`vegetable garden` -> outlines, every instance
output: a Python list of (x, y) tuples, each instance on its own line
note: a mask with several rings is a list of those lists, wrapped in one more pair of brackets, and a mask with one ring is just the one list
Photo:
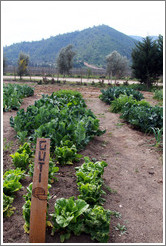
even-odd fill
[[(161, 189), (161, 178), (162, 168), (159, 159), (161, 152), (153, 145), (149, 151), (149, 141), (155, 143), (156, 139), (151, 135), (155, 131), (162, 131), (163, 124), (162, 107), (158, 106), (151, 106), (144, 98), (143, 94), (138, 91), (125, 87), (110, 87), (105, 90), (82, 88), (72, 88), (66, 85), (61, 86), (63, 90), (57, 86), (52, 85), (52, 91), (49, 96), (44, 92), (42, 96), (38, 96), (38, 100), (33, 100), (30, 105), (19, 109), (23, 97), (18, 98), (19, 103), (18, 107), (5, 106), (5, 111), (18, 109), (14, 116), (12, 112), (5, 112), (8, 116), (8, 128), (13, 135), (13, 140), (17, 143), (11, 150), (7, 150), (4, 155), (4, 161), (8, 160), (10, 164), (5, 168), (3, 178), (3, 192), (4, 242), (28, 242), (28, 235), (30, 223), (30, 212), (32, 189), (32, 181), (34, 165), (34, 158), (36, 139), (42, 137), (51, 139), (49, 170), (49, 180), (47, 202), (47, 230), (46, 242), (52, 243), (65, 242), (73, 243), (78, 242), (92, 243), (97, 242), (105, 243), (120, 242), (139, 242), (139, 237), (132, 237), (138, 222), (131, 221), (130, 214), (138, 216), (137, 211), (133, 210), (135, 206), (128, 191), (133, 182), (147, 186), (151, 174), (144, 173), (147, 179), (145, 183), (142, 173), (143, 167), (139, 165), (138, 157), (136, 153), (131, 154), (131, 149), (137, 148), (139, 155), (144, 148), (147, 157), (142, 157), (142, 162), (148, 161), (146, 168), (151, 168), (151, 165), (155, 165), (156, 184)], [(18, 219), (20, 227), (18, 231), (19, 236), (6, 238), (11, 229), (9, 222), (12, 224)], [(11, 84), (4, 87), (4, 94), (7, 93), (7, 87), (12, 91), (17, 101), (16, 91), (23, 90), (18, 85), (13, 90)], [(127, 141), (133, 135), (137, 142), (142, 142), (143, 146), (134, 146)], [(152, 187), (149, 195), (144, 192), (135, 193), (135, 198), (144, 195), (149, 202)], [(128, 134), (125, 140), (128, 147), (123, 146), (122, 130)], [(35, 88), (36, 95), (43, 90), (38, 84)], [(132, 155), (131, 163), (135, 160), (134, 169), (130, 166), (129, 156)], [(154, 195), (162, 202), (162, 192)], [(35, 96), (30, 86), (30, 94), (23, 94), (27, 96)], [(144, 228), (147, 221), (151, 221), (149, 216), (146, 216), (146, 223), (142, 223)], [(161, 229), (158, 235), (157, 241), (161, 241)], [(162, 133), (158, 143), (161, 148), (162, 142)], [(85, 95), (85, 91), (89, 96), (84, 100), (81, 94)], [(149, 239), (142, 237), (143, 242), (148, 242)], [(131, 180), (127, 181), (126, 170)], [(151, 204), (151, 210), (155, 209), (155, 205)], [(161, 226), (161, 218), (156, 223)], [(4, 105), (9, 105), (5, 101)], [(105, 103), (110, 103), (108, 107)], [(134, 198), (134, 188), (132, 194)], [(127, 225), (128, 217), (130, 220)]]

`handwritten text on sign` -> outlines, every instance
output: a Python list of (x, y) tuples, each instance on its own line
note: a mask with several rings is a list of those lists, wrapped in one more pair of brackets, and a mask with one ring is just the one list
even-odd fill
[(35, 158), (35, 162), (33, 178), (32, 196), (31, 201), (31, 205), (30, 226), (30, 243), (44, 243), (45, 241), (46, 220), (47, 202), (48, 177), (49, 161), (50, 139), (39, 139), (38, 137), (37, 141)]

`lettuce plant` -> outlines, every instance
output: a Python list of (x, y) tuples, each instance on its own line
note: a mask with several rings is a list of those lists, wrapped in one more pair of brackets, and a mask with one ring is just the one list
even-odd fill
[(70, 199), (61, 198), (56, 200), (55, 207), (54, 206), (55, 211), (54, 214), (50, 215), (52, 216), (53, 225), (52, 234), (53, 236), (56, 231), (63, 231), (63, 233), (61, 236), (61, 242), (70, 237), (72, 231), (75, 235), (79, 235), (83, 230), (83, 222), (81, 219), (81, 217), (85, 211), (86, 211), (89, 206), (84, 200), (78, 199), (77, 200), (73, 197), (68, 198)]
[(30, 144), (28, 143), (24, 143), (24, 145), (19, 147), (19, 149), (15, 153), (10, 155), (12, 158), (13, 163), (15, 167), (18, 167), (24, 170), (27, 169), (28, 165), (30, 164), (33, 153), (30, 148)]
[(89, 208), (85, 211), (84, 216), (84, 222), (85, 226), (84, 228), (86, 233), (90, 234), (92, 240), (96, 240), (100, 242), (101, 243), (107, 243), (109, 236), (109, 229), (110, 223), (111, 211), (109, 210), (104, 209), (102, 206), (98, 206), (96, 204), (93, 208)]
[(21, 189), (22, 187), (21, 183), (19, 182), (20, 178), (19, 176), (15, 176), (15, 175), (16, 174), (12, 173), (8, 175), (3, 182), (3, 191), (5, 194), (11, 196), (9, 195), (13, 195), (13, 193)]
[(6, 179), (7, 176), (13, 174), (18, 177), (18, 180), (20, 180), (24, 178), (25, 176), (25, 171), (20, 169), (21, 168), (17, 168), (15, 169), (11, 169), (5, 172), (3, 176), (3, 179)]
[(92, 205), (97, 204), (104, 204), (102, 203), (106, 200), (101, 197), (101, 196), (107, 194), (102, 190), (102, 186), (103, 182), (102, 176), (104, 172), (104, 169), (107, 165), (107, 163), (103, 161), (92, 162), (88, 157), (84, 157), (85, 161), (80, 167), (76, 167), (76, 173), (78, 189), (80, 193), (79, 198), (84, 200), (90, 204)]
[(70, 146), (72, 147), (64, 146), (60, 147), (56, 147), (54, 152), (55, 156), (55, 158), (58, 162), (58, 163), (62, 165), (64, 164), (68, 164), (70, 165), (74, 163), (72, 162), (76, 162), (80, 160), (79, 159), (83, 156), (78, 154), (77, 155), (77, 150), (75, 145)]
[(86, 184), (79, 182), (78, 185), (78, 189), (80, 193), (81, 194), (77, 197), (84, 200), (87, 202), (87, 203), (92, 205), (97, 204), (103, 204), (104, 201), (105, 203), (105, 199), (100, 196), (107, 194), (102, 190), (102, 185), (100, 185), (96, 182), (95, 184), (95, 182), (91, 183), (86, 183)]
[(8, 196), (3, 193), (3, 216), (5, 217), (9, 217), (15, 212), (12, 210), (16, 209), (11, 205), (13, 202), (14, 198), (10, 196)]

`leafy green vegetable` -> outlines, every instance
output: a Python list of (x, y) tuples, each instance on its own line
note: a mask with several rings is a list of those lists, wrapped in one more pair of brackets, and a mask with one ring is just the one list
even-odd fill
[(61, 242), (63, 242), (67, 239), (69, 239), (72, 231), (76, 235), (80, 235), (80, 233), (84, 232), (91, 235), (92, 240), (97, 240), (100, 242), (107, 242), (109, 235), (109, 230), (111, 211), (109, 210), (105, 210), (103, 207), (95, 205), (93, 208), (89, 208), (89, 204), (87, 204), (84, 200), (80, 199), (75, 200), (74, 196), (67, 199), (63, 198), (57, 200), (55, 204), (55, 213), (51, 215), (53, 223), (52, 236), (56, 232), (62, 232), (61, 237)]
[(30, 147), (30, 143), (25, 142), (23, 146), (20, 146), (18, 150), (16, 151), (19, 153), (23, 153), (25, 151), (29, 156), (31, 158), (33, 154), (33, 152)]
[(132, 95), (134, 99), (139, 100), (139, 102), (142, 98), (143, 100), (143, 94), (138, 91), (131, 89), (133, 88), (124, 87), (126, 86), (122, 86), (118, 87), (111, 87), (105, 90), (101, 90), (102, 94), (99, 97), (101, 100), (108, 104), (111, 104), (112, 101), (117, 98), (121, 95), (123, 94), (124, 95), (130, 96)]
[[(52, 235), (54, 235), (55, 231), (60, 230), (64, 230), (64, 228), (66, 228), (66, 232), (69, 238), (72, 230), (75, 234), (75, 235), (79, 235), (82, 232), (83, 228), (83, 224), (80, 219), (80, 216), (86, 211), (89, 206), (84, 200), (78, 199), (77, 200), (73, 197), (68, 198), (70, 199), (61, 198), (56, 201), (54, 209), (55, 209), (55, 213), (50, 216), (52, 216), (53, 226)], [(66, 238), (60, 238), (64, 240)]]
[(13, 163), (15, 167), (18, 167), (25, 170), (28, 166), (30, 164), (32, 155), (33, 153), (30, 148), (30, 144), (28, 143), (24, 143), (24, 145), (19, 147), (19, 149), (15, 153), (10, 155), (12, 158)]
[(120, 95), (118, 98), (114, 99), (111, 103), (111, 111), (115, 113), (121, 112), (123, 108), (127, 103), (128, 107), (131, 107), (133, 104), (146, 106), (150, 106), (150, 104), (144, 100), (138, 101), (135, 99), (134, 99), (132, 95), (130, 96), (124, 95)]
[(17, 168), (15, 169), (11, 169), (5, 172), (3, 176), (3, 179), (6, 179), (7, 176), (11, 174), (13, 174), (18, 177), (18, 180), (20, 180), (24, 178), (25, 176), (25, 171), (20, 169), (21, 168)]
[(102, 206), (98, 206), (96, 205), (92, 208), (90, 208), (85, 211), (84, 215), (85, 219), (84, 218), (85, 228), (85, 232), (91, 235), (91, 239), (94, 240), (96, 240), (95, 239), (101, 243), (107, 243), (109, 236), (109, 231), (110, 221), (111, 211), (109, 210), (105, 210)]
[(14, 195), (12, 194), (22, 188), (22, 186), (20, 182), (19, 183), (20, 177), (21, 176), (16, 176), (14, 175), (16, 174), (13, 173), (9, 174), (6, 176), (4, 181), (3, 182), (3, 191), (5, 194), (6, 195)]
[(106, 193), (102, 190), (102, 186), (103, 182), (102, 176), (104, 172), (104, 169), (107, 165), (107, 163), (103, 161), (98, 161), (94, 163), (87, 157), (85, 157), (85, 162), (79, 167), (74, 168), (77, 170), (76, 172), (78, 189), (80, 192), (79, 198), (84, 200), (90, 204), (94, 205), (95, 204), (101, 204), (106, 200), (101, 197), (101, 196)]
[(26, 85), (23, 86), (15, 84), (8, 84), (3, 86), (3, 111), (8, 111), (13, 109), (14, 110), (18, 110), (20, 107), (22, 102), (22, 98), (34, 95), (34, 89)]
[(24, 150), (23, 153), (19, 154), (21, 153), (15, 152), (16, 153), (9, 155), (12, 157), (13, 163), (15, 167), (20, 167), (20, 168), (25, 170), (28, 166), (30, 162), (29, 157), (29, 156)]
[(16, 209), (11, 205), (13, 202), (14, 198), (6, 195), (3, 193), (3, 216), (5, 217), (9, 217), (15, 212), (12, 210)]
[(102, 196), (100, 195), (106, 194), (102, 189), (102, 185), (100, 185), (96, 182), (97, 183), (86, 183), (86, 184), (79, 182), (78, 185), (78, 190), (80, 191), (80, 195), (77, 197), (84, 200), (88, 203), (93, 205), (96, 204), (103, 204), (104, 201), (105, 203), (105, 199), (100, 197)]
[(84, 100), (79, 92), (67, 91), (63, 90), (52, 94), (51, 96), (43, 95), (41, 99), (35, 102), (35, 104), (28, 107), (26, 113), (23, 108), (17, 112), (17, 116), (10, 118), (10, 123), (11, 125), (19, 135), (19, 137), (22, 137), (21, 132), (27, 133), (24, 135), (32, 140), (35, 144), (37, 138), (51, 138), (51, 151), (55, 152), (54, 151), (56, 147), (61, 147), (61, 141), (71, 141), (78, 151), (84, 148), (92, 138), (96, 135), (100, 135), (106, 132), (99, 129), (99, 121), (90, 109), (86, 109), (86, 105)]
[(30, 225), (30, 214), (31, 204), (31, 200), (27, 200), (24, 204), (22, 208), (23, 210), (23, 217), (25, 221), (24, 226), (24, 231), (27, 233), (29, 233)]
[(125, 120), (131, 124), (136, 128), (144, 132), (152, 132), (152, 129), (155, 128), (159, 128), (159, 129), (163, 128), (163, 109), (162, 107), (154, 106), (156, 107), (149, 106), (145, 106), (134, 104), (130, 107), (126, 104), (123, 109), (122, 112), (121, 118), (125, 119)]
[(72, 162), (76, 162), (80, 160), (79, 159), (83, 156), (78, 154), (77, 155), (77, 150), (75, 145), (70, 146), (72, 147), (64, 146), (60, 147), (56, 147), (55, 152), (54, 150), (56, 160), (61, 164), (63, 165), (64, 164), (68, 164), (70, 165), (74, 163)]

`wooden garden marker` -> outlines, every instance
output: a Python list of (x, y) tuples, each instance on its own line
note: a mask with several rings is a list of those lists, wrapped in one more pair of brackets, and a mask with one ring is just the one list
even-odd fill
[(37, 138), (36, 150), (35, 157), (35, 161), (33, 177), (33, 182), (32, 193), (31, 202), (30, 223), (30, 237), (29, 239), (30, 243), (45, 243), (46, 223), (47, 200), (48, 184), (48, 177), (49, 161), (50, 143), (50, 139), (44, 138)]

